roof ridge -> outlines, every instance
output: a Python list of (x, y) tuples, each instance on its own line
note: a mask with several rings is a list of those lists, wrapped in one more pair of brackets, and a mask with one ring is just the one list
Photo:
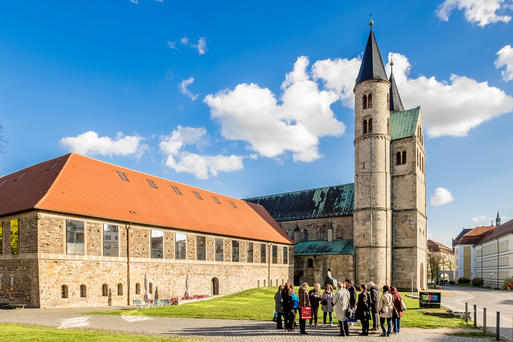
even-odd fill
[(314, 188), (304, 189), (286, 192), (271, 194), (267, 195), (257, 196), (245, 198), (242, 200), (246, 201), (259, 198), (265, 197), (269, 197), (273, 196), (291, 194), (298, 193), (306, 191), (318, 190), (328, 188), (332, 188), (334, 187), (354, 185), (354, 182), (350, 183), (336, 185), (328, 186)]
[(122, 169), (142, 175), (146, 176), (152, 179), (159, 179), (168, 182), (170, 182), (187, 187), (214, 195), (218, 195), (227, 198), (235, 200), (243, 200), (238, 198), (218, 193), (213, 191), (204, 189), (199, 187), (183, 183), (178, 182), (170, 179), (158, 176), (145, 172), (139, 171), (122, 166), (111, 163), (98, 159), (84, 155), (75, 152), (71, 152), (70, 155), (79, 157), (87, 159), (108, 165), (118, 169)]
[(67, 167), (69, 160), (76, 154), (72, 152), (59, 157), (57, 158), (61, 158), (67, 156), (65, 159), (64, 164), (57, 175), (54, 179), (44, 195), (40, 198), (38, 202), (35, 203), (34, 208), (38, 209), (40, 204), (45, 200), (51, 191), (54, 186), (57, 182), (63, 173), (63, 170)]

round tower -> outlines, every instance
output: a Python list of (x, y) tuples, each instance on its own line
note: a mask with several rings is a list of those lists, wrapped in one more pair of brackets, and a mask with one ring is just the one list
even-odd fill
[(372, 28), (372, 21), (370, 21), (371, 29), (354, 90), (355, 98), (355, 138), (354, 142), (355, 154), (354, 207), (354, 235), (356, 283), (372, 281), (379, 286), (391, 283), (391, 192), (390, 169), (390, 101), (389, 97), (390, 86)]

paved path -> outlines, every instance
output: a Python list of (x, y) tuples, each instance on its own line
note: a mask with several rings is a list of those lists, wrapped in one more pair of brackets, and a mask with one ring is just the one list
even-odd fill
[(441, 341), (466, 342), (489, 341), (485, 339), (455, 337), (445, 335), (448, 330), (403, 329), (400, 334), (386, 339), (379, 337), (377, 333), (367, 337), (356, 336), (357, 330), (353, 331), (354, 335), (344, 338), (337, 336), (338, 327), (325, 326), (313, 328), (308, 327), (309, 335), (300, 335), (297, 331), (288, 333), (275, 329), (275, 324), (271, 322), (200, 319), (192, 319), (134, 316), (92, 315), (82, 314), (88, 310), (80, 309), (57, 309), (51, 310), (29, 309), (19, 310), (0, 310), (0, 322), (33, 324), (61, 328), (82, 328), (115, 331), (138, 334), (153, 334), (163, 336), (177, 336), (221, 341), (238, 342), (259, 342), (272, 341), (295, 342), (339, 341), (342, 339), (346, 341), (383, 341), (406, 342)]
[(487, 328), (494, 333), (496, 328), (496, 312), (500, 310), (500, 318), (501, 336), (511, 340), (513, 339), (513, 292), (500, 291), (487, 289), (455, 286), (446, 286), (442, 291), (442, 304), (450, 308), (463, 312), (465, 309), (465, 303), (468, 303), (468, 309), (470, 313), (471, 320), (473, 321), (473, 306), (475, 303), (477, 310), (477, 321), (479, 326), (483, 326), (483, 308), (487, 309), (486, 318)]

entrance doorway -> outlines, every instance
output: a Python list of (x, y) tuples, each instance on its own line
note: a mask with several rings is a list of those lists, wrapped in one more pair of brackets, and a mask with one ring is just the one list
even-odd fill
[(219, 295), (219, 281), (217, 277), (214, 277), (212, 280), (212, 295), (215, 296)]

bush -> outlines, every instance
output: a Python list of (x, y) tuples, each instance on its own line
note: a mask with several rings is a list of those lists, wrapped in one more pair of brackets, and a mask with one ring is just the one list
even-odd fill
[(461, 284), (468, 284), (470, 283), (470, 279), (465, 277), (461, 277), (458, 279), (458, 283)]
[(506, 290), (506, 288), (507, 290), (510, 283), (513, 284), (513, 277), (509, 277), (511, 278), (505, 278), (504, 281), (503, 286), (502, 288)]
[(472, 279), (472, 285), (475, 286), (481, 286), (485, 283), (484, 282), (483, 278), (477, 277)]

